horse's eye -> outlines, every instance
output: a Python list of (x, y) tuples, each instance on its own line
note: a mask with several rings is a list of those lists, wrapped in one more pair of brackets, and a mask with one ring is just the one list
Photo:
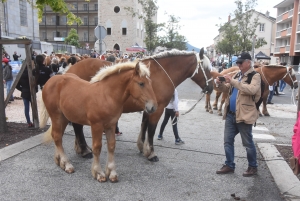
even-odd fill
[(142, 82), (138, 84), (142, 87), (144, 87), (144, 83)]

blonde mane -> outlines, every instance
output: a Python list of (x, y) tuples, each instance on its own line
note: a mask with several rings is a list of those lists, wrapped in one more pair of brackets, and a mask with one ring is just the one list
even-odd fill
[[(96, 74), (91, 80), (90, 83), (94, 83), (103, 80), (104, 78), (116, 73), (118, 73), (122, 71), (131, 70), (135, 68), (137, 63), (138, 62), (127, 62), (123, 63), (119, 63), (111, 66), (106, 66), (100, 69)], [(150, 72), (149, 68), (144, 64), (145, 63), (139, 62), (139, 68), (140, 66), (139, 74), (142, 78), (142, 76), (146, 76), (150, 77)]]
[[(151, 59), (157, 59), (170, 57), (177, 56), (185, 56), (194, 55), (199, 55), (199, 53), (192, 51), (182, 51), (175, 49), (173, 49), (169, 51), (166, 51), (150, 56), (143, 58), (142, 61), (144, 60)], [(210, 62), (206, 55), (202, 55), (204, 56), (203, 61), (203, 66), (205, 70), (207, 70), (205, 69), (211, 70), (211, 67)], [(199, 56), (197, 56), (198, 59)]]
[(67, 72), (73, 65), (71, 63), (63, 70), (62, 74), (68, 73)]

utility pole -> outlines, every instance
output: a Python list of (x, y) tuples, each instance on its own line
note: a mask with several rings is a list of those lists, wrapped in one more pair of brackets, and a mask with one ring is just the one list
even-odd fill
[(252, 47), (252, 52), (251, 57), (252, 55), (252, 61), (254, 61), (255, 60), (254, 55), (254, 51), (256, 39), (256, 36), (253, 36)]

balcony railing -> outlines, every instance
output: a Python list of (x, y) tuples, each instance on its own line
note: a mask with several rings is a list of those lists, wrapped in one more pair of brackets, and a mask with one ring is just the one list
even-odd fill
[(288, 52), (290, 51), (290, 46), (288, 46), (290, 45), (286, 46), (285, 51)]
[(292, 27), (289, 27), (287, 30), (287, 35), (290, 35), (291, 33)]
[(274, 53), (275, 52), (277, 52), (275, 53), (280, 52), (280, 47), (275, 47)]
[(283, 13), (282, 15), (278, 16), (276, 20), (276, 22), (281, 21), (283, 17)]
[(289, 17), (293, 16), (293, 10), (295, 9), (291, 9), (290, 11), (289, 9)]
[(280, 37), (281, 35), (281, 31), (277, 31), (276, 33), (276, 37)]

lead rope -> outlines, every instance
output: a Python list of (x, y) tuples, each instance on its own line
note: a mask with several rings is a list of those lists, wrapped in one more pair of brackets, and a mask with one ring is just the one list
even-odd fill
[(202, 93), (202, 95), (196, 103), (187, 111), (182, 114), (183, 115), (187, 114), (188, 113), (194, 109), (196, 105), (200, 102), (203, 97), (204, 97), (205, 93)]
[(171, 82), (174, 88), (174, 91), (176, 87), (175, 86), (173, 82), (168, 74), (165, 70), (155, 58), (152, 59), (161, 67), (161, 68), (165, 73)]

